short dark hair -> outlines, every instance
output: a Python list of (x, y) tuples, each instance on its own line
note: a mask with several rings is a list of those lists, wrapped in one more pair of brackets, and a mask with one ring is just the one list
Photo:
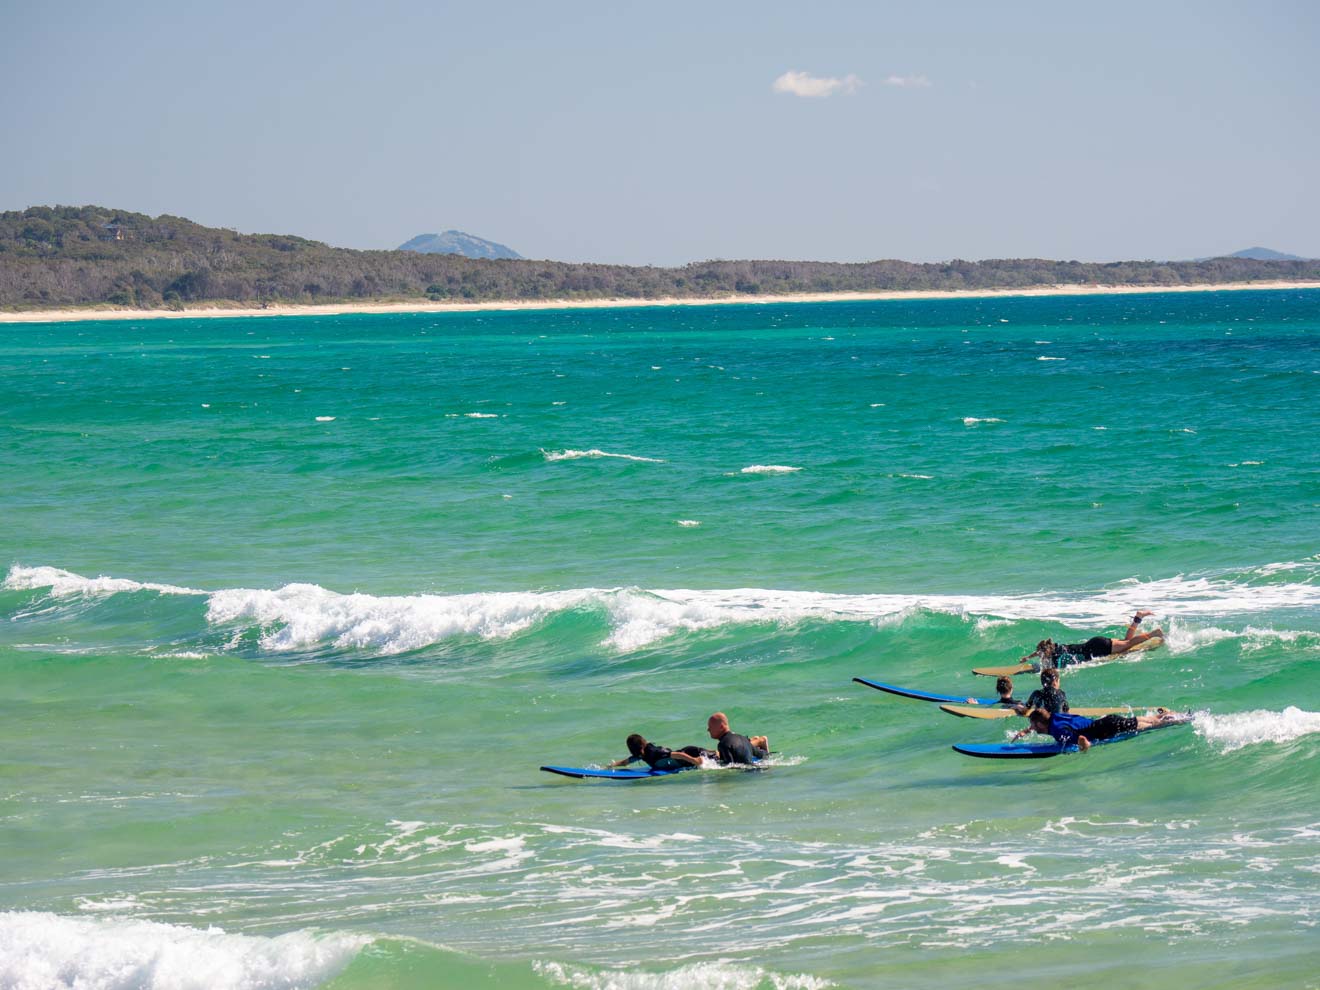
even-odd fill
[(647, 742), (644, 737), (635, 733), (628, 736), (626, 740), (626, 744), (631, 755), (639, 757)]
[(1042, 669), (1040, 676), (1042, 686), (1048, 686), (1054, 680), (1060, 677), (1058, 668), (1054, 667), (1047, 667)]
[(1013, 688), (1013, 684), (1011, 678), (1007, 676), (1000, 676), (996, 682), (996, 689), (1001, 695), (1006, 694), (1011, 694)]

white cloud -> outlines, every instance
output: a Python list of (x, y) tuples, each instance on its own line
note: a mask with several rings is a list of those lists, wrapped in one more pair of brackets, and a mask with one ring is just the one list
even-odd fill
[(891, 74), (883, 80), (883, 85), (904, 88), (926, 88), (932, 85), (928, 77), (921, 75), (900, 76)]
[(775, 80), (772, 87), (775, 92), (786, 93), (806, 98), (822, 98), (830, 96), (836, 92), (853, 93), (862, 85), (862, 80), (855, 75), (850, 74), (842, 78), (813, 76), (808, 73), (789, 70)]

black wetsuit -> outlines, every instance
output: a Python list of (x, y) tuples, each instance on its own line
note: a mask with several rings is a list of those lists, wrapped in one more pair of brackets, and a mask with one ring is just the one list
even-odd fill
[(1070, 712), (1065, 693), (1060, 689), (1042, 687), (1032, 692), (1026, 704), (1028, 708), (1041, 708), (1053, 714)]
[[(641, 760), (654, 769), (676, 769), (692, 765), (684, 761), (673, 757), (671, 749), (648, 742), (644, 747), (640, 755), (630, 757), (624, 765)], [(715, 755), (708, 751), (695, 746), (687, 746), (678, 751), (693, 757), (712, 757)]]
[(750, 740), (745, 736), (730, 731), (721, 737), (718, 742), (718, 759), (720, 763), (731, 763), (750, 764), (764, 758), (768, 755), (767, 751), (752, 745)]
[(1060, 646), (1058, 659), (1062, 659), (1062, 654), (1068, 654), (1073, 658), (1072, 662), (1084, 662), (1111, 655), (1113, 650), (1111, 637), (1095, 636), (1080, 644), (1069, 644)]

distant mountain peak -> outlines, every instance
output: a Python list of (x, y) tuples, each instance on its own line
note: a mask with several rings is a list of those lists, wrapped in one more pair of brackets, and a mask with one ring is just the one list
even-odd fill
[(431, 233), (417, 235), (399, 247), (398, 250), (432, 254), (456, 254), (471, 258), (502, 259), (520, 259), (522, 256), (505, 245), (494, 242), (460, 231), (451, 229), (441, 234)]
[(1267, 248), (1258, 246), (1245, 249), (1221, 257), (1241, 258), (1253, 260), (1296, 261), (1308, 260), (1299, 256), (1280, 252)]

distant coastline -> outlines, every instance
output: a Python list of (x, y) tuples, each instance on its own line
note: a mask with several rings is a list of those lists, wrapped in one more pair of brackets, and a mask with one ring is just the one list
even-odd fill
[(950, 290), (908, 290), (721, 296), (644, 299), (612, 298), (581, 300), (496, 300), (476, 302), (372, 301), (325, 304), (272, 304), (262, 307), (237, 304), (230, 306), (212, 304), (174, 310), (123, 308), (102, 305), (79, 308), (0, 312), (0, 323), (53, 323), (98, 320), (130, 320), (283, 316), (327, 316), (361, 314), (390, 314), (659, 307), (672, 306), (745, 305), (869, 301), (1177, 293), (1258, 290), (1320, 289), (1320, 282), (1292, 281), (1262, 281), (1209, 284), (1157, 286), (1143, 285), (1055, 285), (1017, 288)]

